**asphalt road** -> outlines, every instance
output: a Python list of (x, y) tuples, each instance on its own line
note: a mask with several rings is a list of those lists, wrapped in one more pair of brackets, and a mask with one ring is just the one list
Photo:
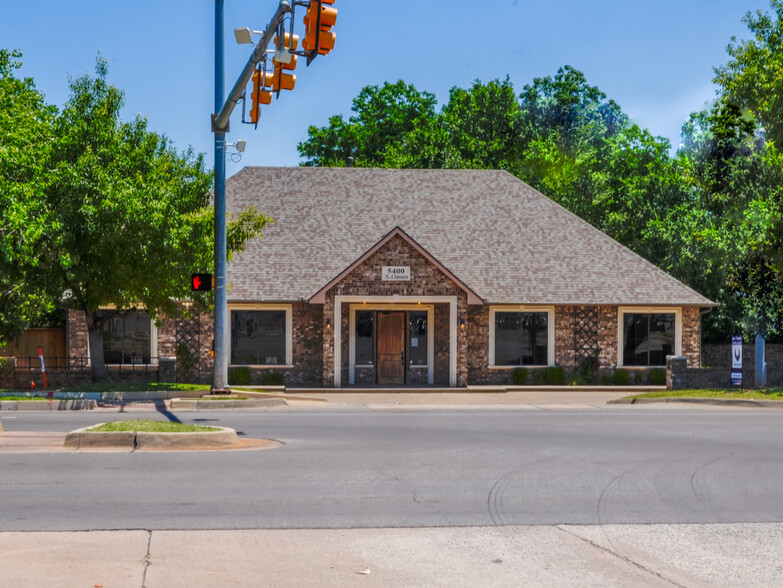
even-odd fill
[[(127, 529), (240, 529), (442, 527), (510, 525), (783, 522), (783, 411), (739, 409), (725, 410), (689, 410), (628, 407), (614, 410), (392, 411), (346, 410), (311, 411), (177, 412), (182, 421), (231, 426), (246, 436), (273, 438), (286, 443), (283, 448), (265, 451), (137, 453), (0, 453), (0, 531)], [(0, 415), (5, 430), (66, 431), (107, 419), (165, 417), (159, 413), (19, 413)]]

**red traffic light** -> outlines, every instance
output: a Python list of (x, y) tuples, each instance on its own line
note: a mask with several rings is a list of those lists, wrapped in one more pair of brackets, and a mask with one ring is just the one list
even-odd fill
[(191, 275), (191, 289), (194, 291), (211, 291), (213, 287), (213, 281), (212, 274), (208, 273), (199, 273)]

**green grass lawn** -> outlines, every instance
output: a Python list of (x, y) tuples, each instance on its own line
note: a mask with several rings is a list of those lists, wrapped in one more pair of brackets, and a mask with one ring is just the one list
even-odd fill
[(190, 390), (203, 390), (208, 391), (211, 386), (202, 384), (166, 383), (136, 383), (114, 382), (104, 382), (102, 383), (95, 383), (83, 384), (65, 387), (61, 390), (64, 392), (137, 392), (179, 390), (183, 391)]
[(167, 421), (145, 420), (128, 420), (109, 423), (87, 429), (90, 431), (123, 431), (146, 432), (176, 433), (185, 432), (206, 432), (220, 430), (215, 427), (201, 426)]
[(49, 400), (53, 400), (43, 396), (21, 396), (9, 395), (7, 396), (0, 393), (0, 400), (5, 401), (30, 401)]
[(755, 390), (753, 389), (711, 389), (703, 390), (657, 391), (628, 396), (628, 398), (699, 398), (722, 399), (745, 400), (783, 400), (783, 388), (779, 387)]

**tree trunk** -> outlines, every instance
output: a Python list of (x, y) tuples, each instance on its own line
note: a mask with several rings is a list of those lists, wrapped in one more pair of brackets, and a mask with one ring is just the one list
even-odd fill
[(107, 377), (104, 355), (103, 344), (102, 319), (97, 312), (91, 311), (85, 311), (87, 325), (91, 365), (92, 374), (94, 382), (101, 382), (106, 381)]

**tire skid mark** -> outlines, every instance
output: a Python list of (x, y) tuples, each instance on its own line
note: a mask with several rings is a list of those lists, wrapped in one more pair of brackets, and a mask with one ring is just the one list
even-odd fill
[(697, 491), (695, 482), (697, 475), (709, 467), (718, 462), (727, 459), (725, 456), (721, 456), (703, 464), (694, 470), (691, 475), (689, 481), (691, 491), (698, 502), (711, 514), (716, 518), (716, 522), (724, 522), (719, 510), (715, 510), (706, 495), (703, 500), (701, 493)]
[(552, 459), (552, 457), (545, 457), (527, 463), (506, 473), (502, 476), (494, 483), (489, 492), (487, 498), (487, 508), (493, 525), (498, 526), (505, 526), (510, 524), (506, 518), (505, 509), (505, 494), (508, 487), (512, 482), (533, 466)]

